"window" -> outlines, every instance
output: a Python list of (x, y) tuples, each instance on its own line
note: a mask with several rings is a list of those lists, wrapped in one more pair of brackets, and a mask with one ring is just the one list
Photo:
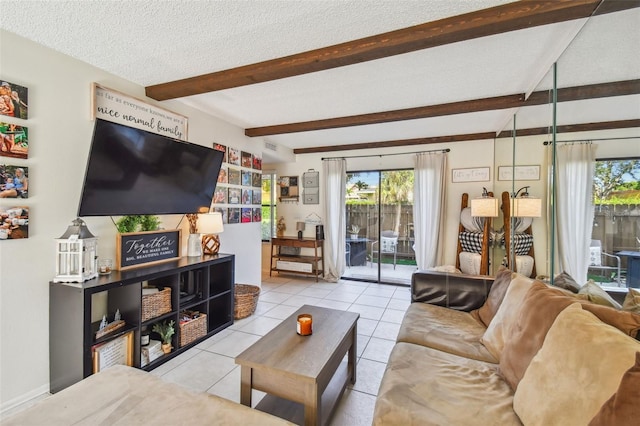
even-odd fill
[(591, 266), (589, 270), (589, 278), (603, 285), (626, 287), (626, 271), (628, 258), (615, 255), (621, 251), (640, 251), (640, 159), (634, 158), (616, 159), (597, 160), (593, 191), (594, 199), (594, 219), (592, 231)]

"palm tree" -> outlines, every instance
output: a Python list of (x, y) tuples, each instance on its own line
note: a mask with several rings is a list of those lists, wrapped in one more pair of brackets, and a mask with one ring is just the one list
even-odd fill
[(396, 209), (393, 232), (398, 232), (400, 226), (402, 205), (410, 203), (412, 199), (414, 176), (413, 170), (400, 170), (396, 171), (388, 171), (382, 172), (382, 176), (380, 198), (382, 204), (394, 204)]

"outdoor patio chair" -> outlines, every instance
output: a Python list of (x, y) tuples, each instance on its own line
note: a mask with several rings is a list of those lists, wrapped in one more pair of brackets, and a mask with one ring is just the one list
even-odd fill
[[(602, 272), (611, 272), (615, 271), (615, 281), (619, 287), (621, 283), (621, 257), (607, 253), (602, 250), (602, 245), (600, 240), (591, 240), (590, 249), (590, 264), (588, 268), (590, 270), (596, 270)], [(615, 260), (615, 266), (609, 266), (605, 264), (606, 258)], [(614, 278), (610, 276), (607, 278)]]
[(381, 238), (379, 248), (380, 249), (376, 250), (376, 246), (378, 245), (378, 241), (374, 241), (371, 245), (372, 253), (372, 258), (371, 267), (375, 261), (377, 252), (378, 263), (380, 260), (380, 256), (383, 254), (393, 254), (393, 261), (394, 271), (396, 268), (397, 256), (398, 234), (393, 231), (383, 231), (381, 234)]

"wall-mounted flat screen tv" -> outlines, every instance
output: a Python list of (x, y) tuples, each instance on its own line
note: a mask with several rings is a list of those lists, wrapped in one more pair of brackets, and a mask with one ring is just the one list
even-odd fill
[(224, 153), (213, 149), (99, 119), (96, 119), (80, 202), (78, 216), (105, 216), (179, 214), (194, 213), (210, 207)]

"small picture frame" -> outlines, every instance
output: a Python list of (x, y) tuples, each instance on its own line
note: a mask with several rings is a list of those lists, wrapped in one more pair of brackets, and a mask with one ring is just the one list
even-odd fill
[(244, 223), (251, 223), (252, 221), (252, 208), (242, 208), (241, 215), (241, 222)]
[(498, 166), (498, 181), (508, 181), (512, 180), (519, 181), (535, 181), (540, 180), (540, 165), (524, 165), (520, 166)]
[(228, 204), (239, 204), (241, 203), (241, 199), (242, 193), (241, 189), (235, 188), (229, 188), (228, 191)]
[(133, 342), (134, 332), (130, 331), (123, 335), (92, 347), (93, 373), (97, 373), (104, 369), (114, 365), (122, 365), (133, 366)]
[(240, 166), (240, 152), (239, 150), (235, 148), (229, 147), (228, 150), (228, 162), (233, 165)]
[(231, 224), (235, 224), (240, 223), (240, 209), (238, 208), (229, 208), (228, 211), (228, 223)]
[(470, 168), (452, 169), (452, 183), (475, 182), (485, 182), (490, 180), (490, 167), (478, 167), (474, 168)]
[(252, 221), (255, 222), (261, 222), (262, 220), (261, 212), (261, 208), (253, 208)]
[(28, 158), (29, 145), (28, 140), (28, 128), (11, 123), (0, 122), (0, 156), (10, 157), (24, 159)]
[(252, 168), (253, 158), (252, 154), (248, 152), (242, 151), (241, 154), (241, 167)]
[(241, 183), (241, 173), (240, 169), (229, 167), (228, 170), (228, 183), (232, 185), (240, 185)]
[(227, 188), (225, 187), (217, 187), (215, 190), (213, 198), (213, 203), (216, 204), (227, 204)]
[(8, 99), (11, 105), (7, 104), (8, 108), (2, 110), (1, 115), (27, 120), (28, 118), (28, 88), (5, 80), (0, 80), (0, 95), (4, 99)]
[(242, 198), (242, 204), (252, 204), (252, 190), (248, 189), (244, 189), (243, 191)]
[(224, 153), (223, 159), (223, 163), (227, 163), (228, 162), (228, 158), (227, 147), (224, 145), (217, 143), (214, 142), (213, 144), (213, 148)]
[(222, 164), (220, 169), (217, 181), (219, 183), (228, 183), (228, 167), (226, 164)]

